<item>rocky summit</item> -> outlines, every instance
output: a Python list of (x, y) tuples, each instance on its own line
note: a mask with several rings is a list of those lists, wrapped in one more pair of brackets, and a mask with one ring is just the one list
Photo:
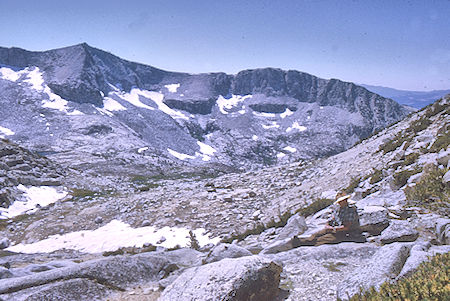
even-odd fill
[[(450, 162), (450, 94), (415, 112), (352, 83), (321, 79), (305, 73), (268, 68), (242, 71), (235, 75), (217, 73), (196, 75), (164, 71), (150, 66), (129, 62), (85, 44), (43, 52), (0, 47), (0, 300), (325, 300), (348, 299), (362, 291), (377, 290), (385, 283), (396, 283), (413, 275), (421, 265), (433, 256), (450, 252)], [(341, 192), (349, 194), (358, 214), (362, 235), (356, 239), (348, 236), (342, 243), (317, 245), (299, 243), (324, 226), (335, 206), (333, 202)]]

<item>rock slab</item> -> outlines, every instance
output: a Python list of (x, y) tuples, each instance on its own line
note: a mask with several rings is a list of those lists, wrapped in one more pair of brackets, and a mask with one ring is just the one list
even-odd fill
[(353, 274), (343, 280), (337, 289), (337, 297), (343, 300), (347, 300), (359, 292), (360, 288), (364, 291), (374, 287), (378, 289), (382, 283), (396, 278), (401, 271), (409, 255), (412, 245), (403, 243), (396, 243), (384, 246), (378, 250), (366, 264), (355, 270)]
[(170, 285), (165, 289), (161, 296), (160, 301), (182, 300), (186, 301), (226, 300), (271, 301), (275, 299), (279, 292), (280, 275), (282, 268), (278, 265), (269, 259), (258, 256), (249, 256), (235, 259), (224, 259), (220, 261), (187, 270), (182, 274)]

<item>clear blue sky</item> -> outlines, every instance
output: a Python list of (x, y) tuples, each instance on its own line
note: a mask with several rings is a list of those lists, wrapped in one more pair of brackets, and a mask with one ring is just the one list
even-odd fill
[(76, 1), (52, 0), (27, 1), (19, 0), (0, 0), (0, 46), (9, 47), (14, 46), (32, 50), (44, 50), (72, 45), (84, 42), (127, 59), (169, 70), (195, 73), (217, 71), (235, 73), (243, 69), (263, 67), (275, 67), (300, 70), (325, 78), (338, 78), (343, 80), (413, 90), (450, 89), (450, 1), (388, 0), (346, 1), (256, 0), (252, 1), (216, 0), (184, 0), (126, 1), (80, 0)]

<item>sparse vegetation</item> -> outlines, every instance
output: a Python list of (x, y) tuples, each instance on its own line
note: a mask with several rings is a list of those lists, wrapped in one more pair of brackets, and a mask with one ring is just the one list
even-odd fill
[(359, 177), (355, 177), (353, 178), (352, 178), (349, 184), (344, 190), (344, 191), (346, 194), (350, 194), (354, 192), (354, 191), (359, 185), (361, 181), (361, 178)]
[(74, 199), (91, 199), (95, 197), (101, 196), (102, 194), (101, 192), (85, 189), (73, 188), (70, 193)]
[(419, 182), (414, 187), (405, 187), (405, 194), (407, 199), (411, 205), (420, 206), (443, 214), (448, 215), (450, 210), (449, 200), (450, 196), (450, 188), (443, 183), (443, 177), (448, 170), (449, 169), (440, 169), (433, 165), (427, 166)]
[(403, 162), (403, 166), (407, 166), (412, 164), (415, 163), (418, 158), (419, 158), (419, 154), (417, 153), (411, 153), (407, 155), (406, 156)]
[(387, 140), (384, 144), (380, 145), (379, 150), (383, 152), (383, 154), (386, 154), (397, 149), (399, 147), (405, 142), (409, 143), (412, 140), (413, 136), (409, 133), (405, 132), (405, 133), (400, 132), (392, 138), (392, 139)]
[(189, 244), (190, 248), (191, 248), (198, 251), (199, 249), (200, 251), (200, 246), (198, 241), (195, 235), (191, 229), (189, 232), (190, 243), (189, 241)]
[(334, 200), (330, 199), (322, 198), (320, 198), (315, 201), (306, 207), (298, 210), (296, 212), (305, 217), (312, 215), (325, 208), (333, 204)]
[(403, 279), (393, 284), (387, 282), (381, 285), (379, 292), (372, 288), (366, 292), (355, 295), (349, 300), (354, 301), (373, 301), (384, 300), (388, 301), (401, 300), (417, 301), (428, 300), (450, 300), (450, 253), (436, 255), (428, 262), (422, 263), (416, 272), (411, 276)]
[(450, 143), (450, 125), (445, 125), (445, 126), (439, 129), (437, 134), (438, 134), (437, 138), (429, 149), (428, 151), (430, 152), (434, 152), (435, 153), (440, 151), (443, 149), (447, 149)]
[(346, 264), (342, 262), (335, 262), (337, 263), (332, 262), (328, 262), (324, 264), (323, 263), (323, 267), (325, 267), (327, 269), (332, 272), (339, 272), (341, 271), (337, 268), (340, 266), (345, 266)]
[(421, 172), (422, 170), (422, 168), (418, 167), (413, 168), (415, 169), (409, 169), (398, 172), (393, 175), (394, 179), (394, 184), (398, 187), (403, 187), (407, 182), (409, 178), (413, 175)]
[(114, 251), (106, 251), (101, 254), (104, 256), (112, 256), (128, 254), (133, 255), (147, 252), (151, 252), (156, 250), (156, 246), (152, 245), (147, 246), (139, 248), (137, 247), (123, 247), (118, 249)]
[(370, 184), (374, 184), (377, 183), (382, 180), (382, 170), (374, 170), (374, 171), (371, 176), (370, 179)]
[(432, 123), (430, 119), (425, 117), (426, 116), (422, 116), (422, 117), (416, 120), (412, 121), (410, 125), (406, 131), (407, 132), (413, 133), (417, 133), (425, 129)]

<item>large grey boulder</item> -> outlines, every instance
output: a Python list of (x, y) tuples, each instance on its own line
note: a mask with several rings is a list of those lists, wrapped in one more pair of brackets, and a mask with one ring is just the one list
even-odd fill
[(289, 219), (287, 223), (282, 229), (278, 235), (277, 234), (276, 240), (283, 240), (287, 238), (292, 238), (295, 236), (303, 234), (308, 228), (304, 217), (299, 215), (300, 214), (295, 214), (297, 215), (294, 215), (290, 218)]
[(237, 258), (245, 256), (251, 256), (252, 254), (251, 252), (246, 249), (236, 245), (230, 244), (219, 244), (211, 250), (207, 256), (204, 261), (204, 263), (210, 263), (214, 262), (219, 261), (226, 258)]
[(367, 232), (373, 235), (378, 235), (385, 229), (389, 226), (388, 210), (386, 208), (379, 206), (366, 206), (359, 215), (360, 215), (359, 219), (362, 232)]
[(279, 287), (280, 275), (282, 268), (270, 260), (259, 256), (249, 256), (235, 259), (226, 259), (216, 262), (198, 267), (191, 268), (187, 270), (182, 274), (170, 285), (163, 292), (159, 300), (164, 301), (182, 300), (185, 301), (193, 300), (197, 301), (208, 300), (226, 300), (271, 301), (275, 299), (279, 291)]
[(114, 291), (114, 290), (97, 282), (86, 279), (71, 279), (69, 280), (43, 285), (27, 289), (11, 294), (2, 295), (0, 296), (6, 300), (25, 301), (57, 300), (62, 301), (78, 301), (93, 300), (91, 301), (103, 300)]
[(436, 235), (439, 241), (443, 244), (450, 244), (450, 219), (446, 218), (438, 218), (436, 221), (435, 232), (436, 230)]
[(13, 275), (10, 270), (2, 266), (0, 266), (0, 279), (9, 278), (13, 277)]
[(0, 241), (0, 249), (5, 249), (9, 247), (10, 246), (10, 242), (8, 238), (2, 238)]
[(172, 268), (170, 261), (163, 256), (148, 254), (140, 254), (132, 256), (118, 256), (89, 261), (72, 266), (54, 269), (18, 278), (13, 278), (0, 280), (0, 294), (13, 293), (25, 289), (63, 280), (87, 278), (96, 281), (105, 285), (119, 289), (124, 289), (129, 286), (138, 283), (146, 281), (156, 281), (167, 274), (166, 270)]
[(338, 299), (347, 300), (360, 291), (360, 287), (364, 291), (372, 287), (378, 289), (383, 282), (393, 279), (400, 273), (409, 254), (412, 245), (401, 243), (396, 243), (384, 246), (378, 250), (366, 264), (358, 268), (347, 278), (343, 279), (337, 290)]
[(402, 220), (393, 220), (390, 224), (381, 234), (378, 238), (378, 241), (383, 244), (387, 244), (395, 242), (411, 242), (416, 240), (419, 235), (418, 231), (414, 229), (408, 221)]
[(290, 250), (294, 248), (293, 242), (293, 238), (288, 238), (281, 240), (277, 240), (270, 244), (261, 251), (260, 254), (273, 254)]

